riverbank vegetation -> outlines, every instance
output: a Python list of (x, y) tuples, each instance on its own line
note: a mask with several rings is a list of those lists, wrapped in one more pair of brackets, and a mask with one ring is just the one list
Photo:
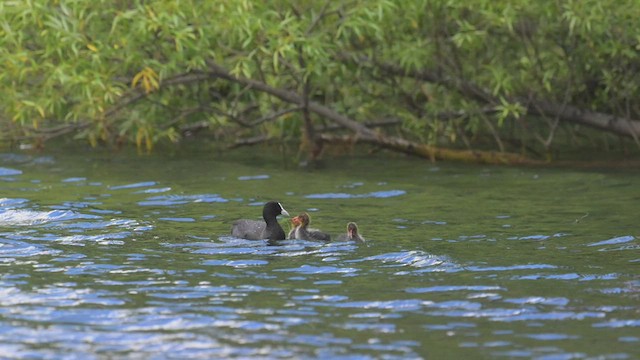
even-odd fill
[(409, 153), (431, 159), (448, 159), (495, 163), (518, 163), (554, 160), (562, 154), (560, 149), (603, 151), (614, 148), (636, 149), (640, 141), (640, 5), (631, 0), (509, 1), (477, 0), (461, 2), (440, 0), (296, 1), (123, 1), (101, 0), (53, 1), (0, 1), (0, 87), (0, 112), (1, 140), (8, 144), (45, 145), (48, 140), (62, 136), (73, 137), (95, 145), (117, 147), (131, 144), (150, 152), (158, 142), (178, 143), (189, 137), (209, 137), (225, 148), (271, 143), (294, 143), (308, 159), (317, 159), (330, 147), (346, 149), (363, 145)]

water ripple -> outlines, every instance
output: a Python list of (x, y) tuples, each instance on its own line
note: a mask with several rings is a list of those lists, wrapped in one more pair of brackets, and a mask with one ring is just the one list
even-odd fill
[(593, 327), (598, 328), (616, 328), (631, 327), (636, 328), (640, 327), (640, 320), (638, 319), (622, 320), (613, 319), (605, 322), (602, 322), (593, 324)]
[(42, 245), (19, 240), (5, 239), (0, 238), (0, 261), (5, 262), (12, 262), (17, 258), (47, 255), (56, 255), (63, 252), (60, 250), (54, 250)]
[(0, 198), (0, 208), (5, 208), (12, 209), (16, 207), (24, 204), (28, 202), (30, 200), (19, 198)]
[(217, 194), (200, 194), (196, 195), (161, 195), (147, 198), (145, 201), (138, 202), (138, 205), (143, 206), (172, 206), (185, 204), (190, 203), (211, 203), (215, 202), (220, 203), (225, 203), (229, 201)]
[(537, 297), (514, 298), (506, 299), (502, 301), (522, 305), (529, 305), (533, 304), (536, 305), (540, 304), (545, 305), (551, 305), (561, 307), (568, 305), (569, 299), (561, 297), (554, 298), (550, 298), (535, 296)]
[(149, 187), (157, 185), (158, 184), (154, 181), (149, 181), (145, 182), (141, 182), (122, 185), (114, 186), (110, 186), (109, 189), (111, 190), (115, 190), (130, 189), (144, 187)]
[(84, 230), (97, 229), (105, 229), (113, 227), (119, 227), (128, 229), (132, 229), (140, 225), (138, 221), (127, 219), (109, 219), (111, 220), (95, 221), (90, 221), (76, 222), (66, 223), (58, 226), (60, 226), (65, 229), (73, 229), (75, 230), (80, 229)]
[(262, 175), (243, 176), (239, 176), (238, 179), (239, 180), (243, 181), (252, 180), (262, 180), (269, 179), (270, 177), (269, 175), (265, 174), (260, 174)]
[(161, 217), (157, 219), (163, 221), (175, 222), (186, 223), (195, 222), (196, 220), (192, 218), (182, 217)]
[(409, 293), (424, 293), (441, 292), (464, 291), (481, 291), (479, 292), (488, 291), (503, 291), (507, 289), (497, 286), (483, 286), (479, 285), (461, 286), (455, 286), (435, 286), (419, 288), (407, 288), (405, 291)]
[(235, 268), (243, 268), (259, 266), (267, 265), (269, 262), (265, 260), (252, 260), (246, 259), (248, 260), (208, 260), (203, 262), (202, 265), (223, 266), (227, 266)]
[[(633, 226), (624, 224), (591, 235), (590, 240), (560, 232), (573, 227), (557, 221), (558, 212), (534, 225), (523, 213), (532, 202), (513, 205), (514, 213), (506, 215), (504, 205), (491, 209), (491, 200), (478, 216), (492, 225), (462, 223), (455, 213), (441, 212), (442, 220), (418, 212), (394, 213), (391, 208), (378, 217), (380, 232), (385, 222), (404, 229), (366, 247), (347, 242), (323, 243), (293, 240), (271, 243), (207, 235), (227, 233), (232, 214), (221, 203), (237, 201), (260, 207), (265, 203), (260, 188), (273, 182), (268, 175), (237, 176), (235, 172), (214, 172), (222, 179), (233, 179), (234, 187), (199, 182), (195, 188), (222, 191), (218, 194), (172, 195), (173, 188), (154, 181), (136, 182), (140, 174), (118, 177), (132, 180), (127, 184), (108, 187), (83, 177), (93, 171), (65, 172), (61, 164), (52, 175), (46, 165), (30, 167), (29, 173), (47, 173), (39, 179), (27, 179), (25, 174), (6, 180), (6, 189), (24, 198), (0, 198), (0, 357), (45, 359), (126, 358), (254, 358), (421, 359), (433, 340), (441, 340), (431, 356), (469, 354), (487, 357), (567, 358), (576, 357), (632, 358), (640, 338), (634, 334), (640, 325), (634, 305), (640, 290), (632, 264), (638, 263), (636, 235), (610, 234)], [(288, 192), (287, 187), (269, 189), (306, 210), (351, 212), (339, 200), (332, 204), (301, 204), (317, 199), (370, 199), (368, 206), (391, 196), (414, 202), (414, 193), (398, 190), (367, 192), (376, 179), (338, 180), (337, 193)], [(566, 351), (595, 333), (605, 333), (617, 352), (586, 347), (583, 353)], [(632, 250), (618, 253), (604, 253), (587, 267), (581, 262), (581, 249), (592, 255), (596, 251)], [(403, 186), (391, 177), (377, 189)], [(436, 199), (448, 207), (462, 206), (445, 197)], [(425, 234), (443, 241), (424, 243)], [(510, 229), (498, 228), (508, 219)], [(59, 189), (61, 199), (51, 200)], [(534, 231), (517, 234), (528, 227)], [(511, 251), (517, 241), (519, 251)]]
[[(0, 306), (5, 307), (33, 306), (62, 307), (74, 307), (82, 305), (122, 305), (124, 302), (111, 293), (106, 291), (86, 289), (78, 289), (62, 284), (56, 284), (30, 291), (22, 290), (15, 287), (10, 287), (0, 286)], [(13, 318), (17, 318), (33, 320), (39, 319), (52, 320), (64, 310), (54, 312), (44, 311), (28, 311), (18, 308), (11, 312)], [(69, 313), (75, 313), (81, 309), (69, 309)]]
[(406, 191), (402, 190), (390, 190), (386, 191), (379, 191), (362, 194), (335, 193), (328, 193), (310, 194), (305, 196), (305, 198), (312, 199), (338, 199), (361, 198), (387, 198), (400, 196), (406, 194)]
[(480, 272), (491, 271), (506, 271), (523, 270), (546, 269), (556, 269), (557, 266), (546, 264), (526, 264), (524, 265), (498, 266), (471, 266), (465, 267), (465, 270)]
[(367, 257), (361, 260), (354, 260), (354, 262), (363, 261), (380, 261), (386, 264), (392, 264), (389, 266), (408, 266), (418, 268), (434, 268), (434, 271), (448, 271), (452, 267), (459, 270), (458, 266), (450, 262), (445, 258), (429, 254), (422, 251), (413, 250), (415, 251), (406, 251), (387, 253)]
[(56, 210), (45, 212), (41, 211), (25, 210), (20, 209), (16, 210), (8, 210), (0, 211), (0, 226), (28, 226), (38, 224), (43, 224), (53, 222), (60, 222), (79, 219), (100, 219), (101, 217), (97, 215), (93, 215), (85, 214), (69, 210)]
[(87, 178), (83, 177), (72, 177), (70, 178), (62, 179), (61, 182), (66, 183), (82, 182), (87, 180)]
[(623, 236), (617, 237), (610, 239), (592, 243), (591, 243), (586, 246), (594, 246), (611, 245), (625, 243), (635, 240), (635, 237), (630, 235), (626, 235), (628, 236)]
[(134, 193), (138, 194), (146, 194), (161, 193), (171, 191), (171, 188), (169, 187), (166, 187), (162, 188), (152, 188), (141, 190)]
[(197, 254), (216, 255), (245, 255), (250, 254), (262, 256), (267, 255), (279, 257), (293, 257), (315, 255), (323, 258), (324, 262), (334, 260), (346, 252), (352, 252), (359, 247), (352, 244), (331, 243), (297, 240), (286, 240), (277, 242), (277, 244), (271, 244), (266, 241), (260, 241), (240, 239), (229, 236), (219, 237), (220, 242), (163, 243), (164, 246), (177, 248)]
[(347, 322), (339, 325), (333, 325), (338, 328), (347, 330), (364, 331), (371, 331), (379, 333), (396, 333), (397, 329), (396, 325), (391, 323), (382, 323), (378, 322), (374, 323), (359, 323)]
[(369, 310), (373, 309), (382, 310), (389, 310), (403, 312), (416, 311), (421, 309), (430, 302), (418, 299), (403, 299), (380, 301), (376, 300), (370, 301), (344, 301), (347, 297), (333, 297), (313, 295), (315, 296), (301, 297), (297, 297), (296, 300), (304, 300), (307, 305), (353, 309), (360, 309)]
[(349, 274), (357, 272), (358, 270), (354, 268), (344, 268), (329, 266), (321, 266), (303, 265), (297, 268), (277, 269), (274, 271), (293, 272), (309, 275), (312, 274), (334, 274), (338, 273), (343, 274)]
[(574, 339), (579, 339), (579, 337), (577, 336), (565, 334), (553, 333), (542, 333), (538, 334), (525, 334), (524, 337), (537, 340), (546, 341), (568, 340), (569, 339), (573, 340)]
[(103, 245), (124, 245), (124, 239), (131, 237), (132, 233), (127, 231), (121, 232), (115, 232), (103, 234), (91, 235), (86, 235), (80, 234), (64, 236), (59, 236), (54, 240), (57, 242), (66, 245), (84, 246), (88, 243), (94, 242)]
[(2, 167), (0, 167), (0, 176), (10, 176), (21, 175), (22, 173), (22, 171), (20, 170)]
[(597, 319), (603, 318), (607, 315), (603, 312), (591, 312), (557, 311), (543, 312), (533, 308), (520, 308), (516, 309), (498, 308), (482, 309), (473, 311), (452, 309), (431, 311), (430, 314), (436, 316), (441, 316), (467, 318), (485, 318), (492, 321), (507, 322), (532, 321), (543, 321), (547, 320), (554, 321)]
[(497, 315), (491, 316), (490, 320), (505, 322), (530, 321), (550, 320), (554, 321), (575, 320), (596, 319), (603, 318), (607, 315), (602, 312), (584, 312), (562, 311), (552, 311), (547, 313), (541, 312), (530, 312), (532, 313), (523, 312), (516, 314), (505, 314), (506, 316)]
[(615, 280), (619, 278), (619, 275), (615, 273), (599, 275), (591, 274), (567, 273), (562, 273), (558, 274), (534, 274), (513, 276), (510, 278), (518, 280), (538, 280), (542, 279), (563, 280), (576, 280), (583, 281), (606, 280)]
[[(81, 212), (81, 210), (97, 204), (96, 202), (65, 202), (61, 205), (52, 205), (55, 210), (49, 211), (32, 210), (24, 207), (29, 202), (24, 199), (5, 199), (0, 200), (0, 226), (13, 227), (14, 231), (0, 235), (5, 237), (0, 242), (3, 251), (3, 262), (14, 261), (11, 259), (48, 254), (59, 254), (58, 250), (49, 249), (50, 244), (44, 244), (36, 242), (47, 242), (68, 245), (83, 246), (87, 243), (97, 243), (103, 245), (122, 245), (126, 239), (137, 233), (150, 230), (151, 226), (142, 224), (134, 220), (113, 218), (105, 221), (102, 215), (94, 215)], [(15, 231), (17, 227), (27, 228), (25, 231)], [(45, 233), (39, 230), (46, 229)], [(110, 213), (107, 211), (102, 214)]]

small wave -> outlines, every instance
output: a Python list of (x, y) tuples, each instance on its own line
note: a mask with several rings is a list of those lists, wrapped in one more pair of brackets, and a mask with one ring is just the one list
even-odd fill
[(68, 178), (61, 180), (64, 184), (65, 183), (82, 182), (87, 180), (87, 178), (83, 177), (70, 177), (72, 178)]
[(28, 226), (30, 225), (64, 221), (82, 219), (100, 219), (101, 216), (84, 214), (68, 210), (56, 210), (47, 212), (27, 210), (7, 210), (3, 211), (0, 211), (0, 226)]
[(406, 191), (402, 190), (390, 190), (386, 191), (379, 191), (362, 194), (335, 193), (328, 193), (310, 194), (305, 196), (305, 198), (312, 199), (338, 199), (361, 198), (387, 198), (400, 196), (406, 194)]
[(442, 324), (427, 324), (423, 326), (426, 328), (432, 330), (446, 330), (467, 329), (471, 329), (476, 327), (476, 324), (467, 322), (448, 322), (450, 323)]
[(183, 217), (162, 217), (157, 219), (162, 221), (179, 222), (186, 223), (189, 222), (193, 222), (197, 221), (193, 218)]
[(56, 255), (61, 253), (61, 250), (54, 250), (39, 244), (34, 244), (12, 239), (0, 239), (0, 258), (4, 262), (12, 261), (16, 258), (20, 258), (33, 256), (52, 255)]
[(154, 181), (150, 181), (146, 182), (142, 182), (127, 184), (114, 186), (110, 186), (109, 189), (112, 190), (132, 189), (134, 188), (149, 187), (157, 185), (158, 184)]
[(563, 311), (541, 312), (537, 312), (514, 314), (505, 314), (505, 316), (496, 316), (490, 317), (490, 320), (505, 322), (531, 321), (550, 320), (560, 321), (567, 320), (575, 320), (594, 319), (603, 318), (607, 315), (603, 312), (583, 312)]
[(138, 205), (143, 206), (172, 206), (185, 204), (190, 203), (211, 203), (215, 202), (220, 203), (225, 203), (230, 201), (216, 194), (199, 194), (195, 195), (161, 195), (147, 198), (145, 201), (138, 202)]
[(69, 223), (61, 225), (62, 228), (67, 229), (80, 229), (84, 230), (101, 229), (106, 229), (111, 227), (132, 228), (136, 227), (140, 225), (138, 221), (129, 219), (111, 219), (104, 221), (91, 221), (77, 222)]
[(447, 225), (447, 223), (446, 221), (430, 220), (425, 220), (421, 222), (421, 224), (434, 225)]
[(507, 239), (512, 240), (527, 240), (542, 241), (547, 240), (551, 238), (564, 237), (569, 235), (565, 233), (557, 233), (550, 235), (538, 234), (525, 236), (517, 237), (510, 237)]
[(539, 280), (543, 279), (550, 280), (576, 280), (583, 281), (606, 280), (615, 280), (619, 278), (619, 275), (615, 273), (599, 275), (588, 274), (568, 273), (561, 273), (559, 274), (533, 274), (529, 275), (513, 276), (512, 279), (517, 280)]
[(182, 250), (196, 254), (213, 255), (236, 255), (259, 254), (271, 254), (272, 247), (268, 247), (261, 241), (247, 240), (236, 238), (229, 236), (224, 236), (219, 238), (220, 242), (202, 242), (180, 243), (166, 243), (162, 245), (172, 248), (178, 248)]
[(523, 270), (546, 269), (557, 269), (558, 267), (553, 265), (545, 264), (526, 264), (522, 265), (498, 266), (487, 266), (489, 267), (473, 266), (465, 267), (465, 270), (480, 272), (489, 271), (504, 271)]
[(310, 275), (311, 274), (334, 274), (338, 273), (343, 274), (348, 274), (357, 272), (358, 270), (354, 268), (344, 268), (329, 266), (321, 266), (303, 265), (297, 268), (277, 269), (275, 271), (289, 272), (293, 272)]
[(203, 265), (216, 266), (226, 266), (236, 268), (243, 268), (259, 266), (267, 265), (269, 262), (265, 260), (207, 260), (202, 263)]
[(179, 317), (171, 315), (170, 316), (157, 314), (140, 316), (135, 323), (127, 324), (122, 327), (122, 331), (134, 333), (139, 332), (168, 331), (183, 331), (186, 329), (190, 329), (190, 330), (209, 327), (211, 324), (216, 323), (216, 319), (211, 317), (199, 314), (187, 314)]
[(103, 245), (124, 245), (123, 239), (129, 238), (133, 233), (126, 231), (122, 232), (110, 233), (106, 234), (90, 235), (79, 234), (66, 236), (60, 236), (55, 239), (56, 242), (67, 245), (75, 245), (84, 246), (88, 242), (94, 242)]
[(13, 169), (10, 168), (0, 167), (0, 176), (12, 176), (21, 175), (23, 171), (19, 170)]
[(161, 188), (151, 188), (134, 192), (137, 194), (146, 194), (161, 193), (166, 192), (171, 190), (171, 188), (169, 187), (165, 187)]
[(640, 327), (640, 320), (636, 319), (631, 319), (629, 320), (611, 320), (606, 322), (596, 323), (592, 325), (593, 327), (598, 328), (615, 328), (632, 327), (636, 328)]
[(573, 320), (596, 319), (603, 318), (607, 315), (603, 312), (590, 312), (558, 311), (542, 312), (533, 307), (528, 307), (524, 308), (513, 309), (499, 308), (473, 310), (457, 309), (448, 309), (444, 310), (438, 309), (430, 312), (431, 315), (438, 316), (443, 316), (461, 318), (485, 318), (492, 321), (503, 322), (537, 321), (550, 320), (564, 321)]
[(482, 309), (482, 304), (476, 302), (464, 300), (448, 300), (450, 301), (432, 302), (434, 303), (425, 302), (425, 305), (427, 305), (431, 308), (446, 309), (457, 310), (476, 311)]
[(613, 238), (606, 240), (601, 241), (588, 244), (587, 246), (597, 246), (608, 245), (612, 245), (630, 242), (636, 239), (634, 238), (636, 237), (629, 235), (625, 236), (622, 236)]
[(345, 251), (352, 251), (358, 247), (353, 246), (349, 246), (319, 243), (319, 242), (296, 240), (285, 240), (272, 244), (267, 241), (246, 240), (229, 236), (222, 236), (218, 238), (219, 242), (168, 243), (164, 244), (165, 246), (178, 248), (195, 254), (218, 255), (246, 255), (250, 254), (262, 256), (266, 255), (278, 257), (293, 257), (315, 255), (323, 258), (323, 261), (328, 261), (334, 259)]
[(394, 252), (371, 256), (363, 259), (369, 261), (381, 261), (384, 263), (392, 263), (398, 266), (409, 266), (418, 268), (435, 267), (447, 264), (446, 260), (440, 257), (433, 255), (431, 255), (421, 251), (405, 251), (401, 252)]
[(339, 308), (369, 309), (401, 311), (414, 311), (422, 309), (428, 302), (418, 299), (397, 299), (399, 300), (375, 301), (335, 301), (313, 302), (312, 305), (329, 306)]
[(405, 291), (409, 293), (422, 293), (443, 292), (466, 291), (475, 291), (479, 292), (490, 291), (502, 291), (507, 290), (499, 286), (484, 286), (475, 285), (471, 286), (435, 286), (420, 288), (407, 288)]
[(23, 204), (27, 203), (29, 200), (20, 198), (0, 198), (0, 208), (6, 208), (11, 209)]
[(347, 330), (367, 331), (371, 331), (379, 333), (383, 333), (387, 334), (396, 332), (396, 325), (389, 323), (359, 323), (348, 322), (339, 325), (339, 328)]
[(516, 304), (521, 305), (548, 305), (560, 307), (563, 307), (569, 304), (569, 299), (562, 297), (549, 298), (545, 297), (526, 297), (522, 298), (517, 298), (503, 299), (504, 302)]
[(550, 236), (546, 235), (530, 235), (528, 236), (518, 237), (517, 240), (536, 240), (540, 241), (542, 240), (546, 240), (550, 238)]
[(104, 203), (98, 202), (90, 202), (86, 201), (84, 202), (65, 202), (61, 205), (56, 205), (51, 207), (51, 208), (60, 210), (73, 209), (79, 209), (88, 208), (101, 205)]
[(262, 180), (269, 179), (270, 177), (270, 175), (262, 174), (261, 175), (245, 176), (240, 176), (239, 175), (238, 180), (244, 181), (251, 180)]
[(339, 285), (343, 284), (343, 281), (339, 280), (323, 280), (319, 281), (314, 281), (314, 284), (317, 285)]
[(217, 255), (237, 255), (254, 254), (258, 252), (255, 248), (247, 247), (202, 247), (191, 250), (194, 254)]
[(545, 341), (546, 341), (569, 340), (578, 339), (580, 338), (578, 336), (558, 333), (542, 333), (540, 334), (527, 334), (523, 336), (529, 338), (536, 340)]

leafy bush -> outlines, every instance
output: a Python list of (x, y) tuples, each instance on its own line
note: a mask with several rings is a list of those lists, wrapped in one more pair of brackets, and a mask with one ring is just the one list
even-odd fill
[[(308, 109), (310, 101), (363, 124), (379, 121), (397, 125), (397, 134), (407, 140), (430, 145), (475, 148), (522, 149), (524, 145), (548, 151), (559, 128), (574, 133), (576, 123), (636, 139), (640, 136), (638, 97), (640, 34), (640, 5), (633, 1), (572, 0), (560, 2), (474, 0), (465, 2), (440, 0), (296, 1), (179, 1), (34, 0), (0, 2), (0, 82), (3, 91), (0, 100), (0, 124), (4, 140), (42, 141), (68, 133), (92, 143), (133, 144), (149, 150), (161, 139), (177, 142), (184, 136), (202, 130), (227, 142), (262, 134), (267, 138), (320, 138), (316, 131), (327, 131), (336, 119)], [(223, 68), (236, 78), (248, 79), (300, 97), (285, 99), (244, 82), (220, 76)], [(622, 125), (610, 127), (600, 116), (611, 116)]]

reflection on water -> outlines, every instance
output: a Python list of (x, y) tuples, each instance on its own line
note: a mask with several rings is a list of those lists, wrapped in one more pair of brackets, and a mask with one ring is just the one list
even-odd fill
[(339, 199), (362, 198), (384, 198), (400, 196), (406, 194), (406, 191), (400, 190), (390, 190), (386, 191), (379, 191), (362, 194), (338, 193), (333, 193), (311, 194), (304, 196), (309, 199)]
[[(636, 358), (638, 345), (640, 279), (635, 205), (623, 201), (638, 196), (639, 180), (627, 174), (585, 173), (504, 169), (427, 167), (420, 161), (396, 159), (388, 173), (371, 171), (364, 162), (353, 162), (348, 176), (330, 168), (321, 173), (265, 173), (264, 168), (221, 162), (207, 162), (184, 158), (177, 162), (136, 158), (105, 163), (98, 168), (73, 158), (41, 158), (7, 154), (1, 157), (0, 242), (0, 358), (343, 358), (356, 359), (455, 358), (465, 356), (492, 358)], [(349, 221), (357, 221), (370, 240), (367, 244), (287, 240), (272, 244), (229, 237), (230, 222), (237, 218), (260, 218), (261, 205), (270, 198), (280, 200), (290, 212), (313, 211), (313, 225), (338, 235)], [(590, 188), (590, 196), (575, 197), (576, 183)], [(280, 219), (286, 230), (288, 219)]]
[(186, 204), (191, 202), (195, 203), (200, 202), (206, 203), (217, 202), (222, 202), (220, 203), (228, 202), (228, 200), (223, 198), (218, 195), (214, 194), (201, 194), (199, 195), (176, 195), (158, 196), (150, 197), (143, 201), (138, 202), (138, 205), (143, 206), (166, 206), (179, 205)]

